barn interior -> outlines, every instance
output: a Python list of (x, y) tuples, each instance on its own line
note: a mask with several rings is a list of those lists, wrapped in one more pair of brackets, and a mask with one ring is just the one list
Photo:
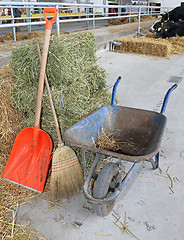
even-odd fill
[[(1, 178), (1, 187), (3, 196), (1, 205), (2, 209), (0, 217), (1, 233), (4, 238), (21, 239), (62, 239), (83, 239), (87, 238), (92, 239), (128, 239), (132, 238), (139, 239), (183, 239), (183, 230), (182, 219), (183, 213), (182, 200), (184, 196), (183, 189), (183, 162), (184, 156), (183, 141), (184, 131), (182, 121), (184, 117), (182, 109), (183, 97), (184, 58), (183, 49), (184, 43), (183, 36), (169, 39), (154, 39), (149, 33), (149, 28), (157, 19), (149, 19), (141, 24), (141, 33), (150, 35), (137, 38), (137, 22), (130, 23), (128, 28), (126, 24), (105, 27), (89, 31), (95, 36), (97, 48), (96, 56), (99, 65), (106, 73), (106, 83), (109, 93), (107, 102), (110, 98), (113, 85), (119, 76), (123, 77), (117, 89), (117, 100), (119, 105), (128, 107), (160, 112), (164, 97), (168, 89), (174, 84), (178, 84), (177, 89), (171, 94), (165, 114), (167, 118), (167, 124), (160, 148), (160, 164), (158, 169), (154, 170), (149, 161), (142, 162), (133, 177), (115, 203), (114, 210), (107, 216), (103, 217), (97, 216), (92, 205), (85, 198), (82, 193), (71, 198), (59, 201), (52, 201), (48, 199), (46, 185), (46, 190), (42, 195), (33, 193), (29, 190), (6, 183)], [(11, 77), (13, 73), (8, 64), (12, 61), (12, 51), (22, 47), (29, 40), (20, 38), (19, 42), (10, 44), (8, 40), (0, 46), (1, 83), (7, 83), (6, 89), (1, 86), (1, 103), (5, 108), (2, 120), (9, 120), (0, 128), (4, 130), (1, 140), (7, 135), (9, 143), (6, 147), (6, 151), (1, 153), (1, 157), (8, 155), (16, 135), (20, 129), (17, 124), (22, 120), (22, 115), (17, 113), (10, 103), (12, 98), (10, 96), (15, 79)], [(128, 162), (123, 162), (122, 170), (126, 173), (132, 164)], [(112, 47), (112, 41), (122, 43), (121, 45)], [(1, 174), (5, 165), (4, 159), (1, 163)], [(13, 123), (14, 128), (9, 124), (9, 122)], [(121, 228), (123, 223), (125, 227)], [(100, 70), (98, 74), (102, 74)]]

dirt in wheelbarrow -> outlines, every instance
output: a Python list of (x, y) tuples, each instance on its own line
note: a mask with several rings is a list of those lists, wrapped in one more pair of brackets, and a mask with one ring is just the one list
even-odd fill
[(103, 131), (102, 132), (102, 133), (98, 135), (97, 139), (95, 143), (97, 148), (106, 150), (114, 152), (121, 154), (132, 156), (141, 156), (146, 154), (146, 150), (148, 146), (148, 142), (149, 142), (142, 133), (138, 133), (133, 132), (130, 133), (128, 132), (122, 136), (116, 136), (112, 133), (108, 133), (108, 134)]

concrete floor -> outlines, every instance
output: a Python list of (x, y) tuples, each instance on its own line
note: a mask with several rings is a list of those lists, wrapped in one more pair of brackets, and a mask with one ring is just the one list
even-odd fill
[[(171, 94), (165, 114), (168, 120), (160, 150), (160, 169), (154, 170), (149, 162), (143, 162), (136, 172), (126, 188), (116, 202), (114, 209), (121, 217), (123, 224), (127, 215), (127, 224), (129, 229), (135, 236), (122, 232), (114, 223), (115, 217), (111, 214), (106, 217), (98, 217), (94, 212), (91, 205), (88, 203), (82, 193), (70, 200), (63, 201), (63, 205), (54, 205), (47, 200), (44, 194), (39, 198), (35, 199), (30, 203), (20, 206), (17, 217), (17, 223), (30, 225), (31, 229), (36, 230), (46, 239), (61, 240), (82, 240), (87, 239), (94, 240), (118, 240), (123, 239), (127, 240), (132, 239), (148, 240), (183, 240), (184, 232), (183, 226), (184, 212), (183, 204), (184, 194), (183, 186), (184, 180), (183, 174), (184, 170), (184, 129), (183, 125), (184, 115), (183, 109), (184, 95), (184, 79), (179, 83), (179, 87)], [(173, 56), (169, 59), (165, 59), (140, 55), (118, 53), (105, 51), (97, 52), (99, 59), (99, 64), (107, 71), (107, 84), (112, 85), (120, 74), (122, 78), (117, 90), (117, 96), (120, 105), (158, 111), (159, 112), (165, 93), (173, 85), (168, 80), (171, 76), (184, 77), (184, 54)], [(166, 172), (167, 169), (170, 177), (174, 179), (173, 193), (170, 189), (171, 181)], [(125, 169), (132, 165), (126, 161), (123, 165)], [(81, 227), (74, 223), (75, 221), (80, 222)]]

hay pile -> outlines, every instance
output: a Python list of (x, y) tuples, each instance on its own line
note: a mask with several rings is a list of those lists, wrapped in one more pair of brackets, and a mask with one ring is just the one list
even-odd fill
[[(138, 17), (134, 17), (128, 18), (130, 17), (124, 17), (126, 18), (122, 18), (108, 19), (109, 26), (110, 25), (119, 25), (129, 23), (129, 21), (132, 23), (138, 22)], [(146, 18), (144, 18), (144, 21), (148, 19)], [(143, 20), (142, 18), (141, 21)]]
[[(114, 18), (110, 19), (108, 19), (109, 26), (110, 25), (119, 25), (127, 23), (129, 23), (130, 20), (131, 23), (135, 23), (138, 22), (138, 17), (136, 16), (132, 17), (130, 17), (118, 18), (112, 19)], [(150, 20), (154, 20), (155, 18), (150, 16), (144, 15), (146, 16), (141, 16), (141, 22), (149, 21)], [(136, 14), (131, 14), (134, 15)]]
[[(23, 119), (22, 114), (18, 113), (14, 107), (11, 99), (11, 95), (12, 87), (15, 83), (13, 76), (13, 70), (8, 66), (3, 66), (0, 70), (0, 106), (1, 110), (0, 119), (1, 124), (0, 127), (0, 140), (1, 144), (0, 151), (0, 176), (2, 176), (3, 171), (10, 153), (12, 147), (16, 136), (21, 129), (21, 123)], [(32, 231), (27, 227), (16, 224), (16, 213), (18, 207), (29, 199), (34, 197), (36, 194), (30, 191), (13, 184), (11, 184), (1, 178), (0, 179), (0, 190), (1, 194), (0, 201), (0, 239), (28, 239), (29, 237), (35, 239), (39, 239), (37, 233)]]
[(109, 150), (107, 151), (117, 152), (121, 150), (122, 146), (121, 146), (122, 144), (118, 141), (117, 137), (113, 136), (115, 135), (111, 133), (106, 134), (102, 129), (102, 133), (100, 135), (98, 132), (98, 136), (96, 142), (96, 147), (100, 149)]
[[(31, 39), (38, 38), (43, 38), (45, 35), (45, 31), (40, 31), (36, 32), (26, 33), (21, 33), (17, 32), (16, 35), (16, 40), (18, 41)], [(14, 41), (14, 38), (13, 33), (8, 33), (8, 34), (2, 37), (0, 37), (0, 42), (6, 43), (9, 42)], [(57, 32), (53, 32), (51, 33), (52, 37), (54, 35), (55, 37), (56, 33)], [(65, 32), (60, 32), (60, 34), (62, 34)]]
[(131, 135), (124, 137), (120, 136), (116, 136), (112, 133), (108, 132), (107, 134), (102, 128), (102, 132), (100, 133), (98, 133), (97, 139), (95, 143), (97, 148), (106, 150), (122, 154), (125, 154), (134, 156), (138, 156), (142, 154), (144, 154), (145, 148), (140, 145), (137, 141), (138, 139), (132, 135)]
[(129, 18), (118, 18), (114, 19), (108, 19), (109, 26), (110, 24), (111, 26), (114, 25), (119, 25), (124, 24), (129, 22)]
[[(14, 84), (13, 77), (13, 72), (11, 68), (7, 66), (3, 66), (0, 70), (0, 105), (1, 109), (0, 122), (1, 122), (0, 133), (1, 144), (0, 151), (0, 156), (6, 155), (10, 152), (9, 147), (10, 146), (12, 145), (14, 140), (13, 140), (16, 135), (20, 130), (20, 122), (22, 121), (22, 117), (13, 107), (10, 99), (12, 86)], [(19, 122), (19, 124), (16, 123)]]
[(179, 54), (184, 51), (184, 37), (175, 37), (167, 39), (172, 46), (172, 54), (174, 55)]
[[(97, 65), (95, 39), (92, 33), (86, 32), (88, 33), (69, 34), (60, 38), (53, 37), (50, 44), (46, 73), (48, 78), (53, 98), (54, 105), (56, 110), (62, 133), (70, 126), (97, 109), (105, 105), (110, 105), (110, 98), (111, 98), (106, 89), (105, 80), (106, 76), (104, 70)], [(11, 65), (14, 71), (15, 76), (17, 80), (16, 84), (13, 88), (12, 95), (17, 108), (25, 117), (24, 126), (33, 126), (34, 120), (40, 66), (35, 44), (35, 43), (17, 48), (13, 53)], [(49, 105), (47, 93), (45, 88), (43, 99), (43, 104), (41, 128), (50, 134), (56, 144), (57, 141), (57, 136), (50, 107)], [(39, 44), (42, 50), (42, 43)]]
[(130, 53), (142, 54), (152, 56), (156, 56), (161, 57), (168, 58), (172, 55), (179, 54), (183, 51), (184, 51), (184, 37), (177, 37), (166, 39), (156, 39), (150, 36), (146, 37), (134, 38), (125, 38), (123, 37), (115, 40), (115, 41), (123, 43), (119, 46), (114, 49), (119, 52)]

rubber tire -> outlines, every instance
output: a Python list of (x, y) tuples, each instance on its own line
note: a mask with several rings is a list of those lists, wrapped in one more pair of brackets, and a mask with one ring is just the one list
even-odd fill
[[(117, 165), (114, 163), (110, 162), (110, 163), (105, 164), (98, 176), (93, 190), (93, 197), (97, 199), (102, 199), (106, 197), (109, 191), (109, 187), (112, 180), (118, 173), (119, 169)], [(112, 210), (114, 206), (115, 202), (115, 201), (116, 200), (112, 201), (108, 204), (104, 204), (102, 205), (93, 203), (93, 207), (95, 211), (98, 216), (107, 216)]]

